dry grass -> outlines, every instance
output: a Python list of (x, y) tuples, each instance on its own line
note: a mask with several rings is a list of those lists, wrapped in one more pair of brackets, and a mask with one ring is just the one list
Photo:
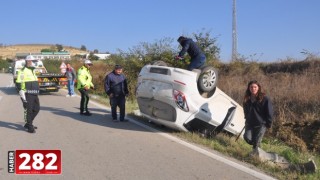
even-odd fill
[(241, 104), (247, 83), (251, 80), (256, 79), (261, 83), (263, 89), (271, 99), (273, 103), (275, 113), (274, 120), (274, 124), (272, 130), (268, 135), (274, 137), (274, 136), (282, 140), (299, 151), (311, 151), (320, 152), (320, 80), (320, 63), (319, 58), (311, 61), (293, 62), (285, 62), (269, 64), (258, 64), (253, 62), (248, 64), (232, 64), (226, 65), (224, 71), (220, 71), (219, 83), (219, 87), (238, 102)]
[[(55, 46), (55, 44), (17, 44), (19, 45), (1, 46), (0, 47), (0, 56), (4, 59), (8, 58), (9, 59), (14, 59), (16, 55), (16, 53), (37, 53), (41, 52), (42, 49), (50, 49), (51, 46)], [(83, 53), (86, 53), (86, 51), (82, 51), (78, 48), (73, 47), (69, 46), (64, 46), (62, 47), (72, 55)]]
[[(274, 123), (273, 127), (268, 132), (262, 143), (262, 148), (268, 152), (275, 152), (286, 158), (293, 163), (302, 163), (307, 162), (309, 158), (313, 158), (319, 167), (320, 161), (319, 153), (320, 151), (320, 115), (320, 105), (318, 101), (320, 97), (320, 61), (316, 60), (309, 63), (313, 66), (304, 66), (301, 68), (295, 64), (300, 62), (275, 63), (271, 64), (245, 63), (220, 65), (219, 87), (238, 102), (242, 105), (242, 100), (248, 81), (255, 79), (262, 83), (264, 90), (271, 99), (273, 103), (275, 112)], [(222, 134), (220, 134), (212, 139), (203, 138), (197, 134), (193, 133), (173, 133), (177, 136), (194, 143), (200, 144), (242, 161), (249, 163), (261, 169), (279, 179), (320, 179), (320, 170), (313, 174), (301, 174), (298, 172), (285, 171), (278, 167), (252, 159), (248, 155), (252, 148), (246, 142), (241, 139), (235, 142), (235, 137)], [(105, 97), (103, 90), (103, 80), (106, 73), (112, 71), (115, 61), (104, 61), (95, 62), (91, 70), (94, 77), (94, 82), (98, 88), (95, 93)], [(135, 100), (134, 91), (136, 83), (135, 79), (139, 71), (139, 65), (132, 65), (133, 62), (128, 61), (126, 65), (123, 61), (120, 61), (125, 68), (125, 73), (130, 79), (131, 98)], [(126, 109), (129, 114), (138, 107), (134, 100), (128, 102)], [(71, 63), (77, 69), (83, 64), (75, 61)], [(281, 68), (276, 66), (286, 66), (295, 67), (296, 71), (291, 68)], [(103, 103), (108, 105), (108, 100), (103, 98), (98, 99), (104, 99)], [(282, 69), (290, 70), (290, 72)], [(278, 69), (277, 71), (272, 68)]]
[[(298, 62), (282, 62), (266, 64), (253, 62), (234, 62), (227, 64), (219, 64), (219, 79), (218, 86), (227, 94), (241, 104), (247, 84), (250, 80), (256, 79), (261, 83), (263, 89), (272, 100), (274, 108), (274, 123), (272, 129), (265, 135), (270, 137), (277, 138), (300, 152), (320, 152), (320, 67), (320, 58), (311, 60)], [(126, 59), (116, 56), (106, 61), (96, 61), (92, 67), (91, 72), (93, 76), (95, 85), (98, 89), (93, 93), (105, 96), (103, 81), (106, 74), (112, 70), (115, 64), (120, 64), (124, 66), (124, 72), (128, 79), (132, 109), (136, 108), (135, 99), (135, 91), (138, 73), (144, 64), (140, 60)], [(72, 61), (71, 63), (76, 70), (83, 64), (78, 61)]]
[[(320, 169), (315, 173), (307, 174), (303, 174), (297, 171), (293, 171), (285, 170), (271, 163), (263, 162), (260, 161), (256, 158), (249, 156), (250, 151), (251, 153), (251, 147), (244, 140), (240, 139), (235, 143), (235, 137), (223, 134), (219, 134), (211, 139), (201, 137), (199, 134), (193, 133), (173, 133), (177, 136), (192, 143), (200, 144), (208, 148), (216, 150), (225, 155), (233, 157), (243, 162), (251, 164), (255, 166), (274, 177), (285, 180), (290, 179), (320, 179)], [(316, 163), (316, 164), (320, 164), (320, 158), (318, 155), (314, 156), (308, 153), (300, 153), (294, 150), (283, 143), (274, 139), (265, 139), (262, 143), (262, 148), (267, 152), (274, 152), (284, 157), (289, 160), (293, 164), (298, 164), (308, 162), (311, 157)]]

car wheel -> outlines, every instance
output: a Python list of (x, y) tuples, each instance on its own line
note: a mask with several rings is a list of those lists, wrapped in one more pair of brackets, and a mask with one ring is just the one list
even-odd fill
[(201, 91), (205, 92), (209, 92), (213, 90), (216, 86), (218, 79), (218, 73), (216, 69), (211, 66), (207, 66), (201, 69), (201, 73), (198, 79), (198, 86)]
[(152, 65), (163, 66), (168, 66), (166, 62), (162, 61), (158, 60), (160, 61), (155, 61), (151, 63)]

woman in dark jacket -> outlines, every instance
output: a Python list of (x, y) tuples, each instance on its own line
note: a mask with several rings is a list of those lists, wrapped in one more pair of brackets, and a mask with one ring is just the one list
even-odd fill
[(245, 120), (246, 118), (245, 125), (245, 129), (244, 138), (247, 143), (253, 146), (254, 153), (256, 152), (260, 146), (263, 137), (266, 130), (266, 128), (270, 128), (272, 124), (273, 115), (273, 111), (272, 104), (270, 100), (262, 90), (261, 85), (255, 80), (249, 82), (246, 90), (243, 104), (244, 110)]

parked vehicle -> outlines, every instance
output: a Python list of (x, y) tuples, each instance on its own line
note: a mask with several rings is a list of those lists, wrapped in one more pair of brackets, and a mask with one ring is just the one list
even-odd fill
[[(60, 88), (66, 85), (67, 83), (67, 79), (64, 74), (56, 73), (48, 73), (41, 60), (33, 60), (33, 63), (35, 67), (35, 71), (38, 78), (40, 92), (58, 92)], [(14, 62), (13, 69), (13, 80), (15, 84), (16, 82), (18, 71), (24, 67), (26, 62), (24, 61), (26, 60), (17, 60)]]
[(243, 108), (236, 102), (217, 87), (217, 71), (212, 67), (206, 67), (200, 70), (190, 71), (178, 68), (168, 67), (163, 64), (155, 63), (159, 65), (147, 65), (142, 68), (139, 74), (138, 82), (136, 91), (136, 95), (141, 114), (153, 122), (164, 125), (171, 128), (183, 131), (197, 131), (209, 135), (223, 131), (229, 132), (235, 135), (241, 134), (245, 123)]

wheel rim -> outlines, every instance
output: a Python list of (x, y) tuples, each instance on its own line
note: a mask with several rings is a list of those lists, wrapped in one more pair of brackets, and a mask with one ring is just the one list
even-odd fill
[(204, 73), (202, 82), (205, 88), (209, 89), (214, 88), (216, 80), (216, 74), (214, 70), (210, 70)]

